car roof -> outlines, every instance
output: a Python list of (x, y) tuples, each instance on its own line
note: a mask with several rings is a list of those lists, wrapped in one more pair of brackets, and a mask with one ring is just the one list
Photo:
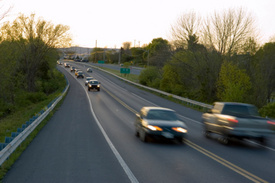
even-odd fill
[(168, 108), (160, 107), (150, 106), (146, 106), (141, 109), (148, 111), (151, 110), (162, 110), (171, 111), (175, 111), (173, 110)]
[(233, 102), (216, 102), (213, 104), (217, 104), (228, 105), (237, 105), (248, 106), (252, 106), (254, 105), (245, 103)]

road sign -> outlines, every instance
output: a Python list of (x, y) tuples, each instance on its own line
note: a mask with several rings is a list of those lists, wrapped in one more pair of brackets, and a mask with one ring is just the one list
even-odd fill
[(99, 59), (98, 64), (104, 64), (104, 61), (100, 61)]
[(125, 74), (129, 74), (130, 72), (130, 68), (120, 68), (120, 73)]

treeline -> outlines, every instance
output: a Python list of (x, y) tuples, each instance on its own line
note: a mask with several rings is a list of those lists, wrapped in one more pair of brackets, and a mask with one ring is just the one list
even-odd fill
[(60, 85), (64, 84), (64, 76), (55, 69), (59, 54), (56, 47), (62, 46), (63, 43), (67, 43), (71, 40), (67, 34), (68, 28), (67, 26), (59, 25), (54, 26), (51, 23), (41, 19), (36, 19), (34, 14), (28, 17), (21, 15), (13, 22), (5, 22), (0, 29), (0, 75), (0, 119), (18, 109), (46, 99), (47, 95), (51, 94), (61, 87)]
[[(139, 83), (152, 87), (174, 94), (210, 104), (216, 101), (222, 101), (241, 102), (254, 104), (262, 109), (262, 115), (272, 116), (275, 117), (275, 105), (274, 101), (275, 85), (275, 42), (271, 41), (260, 46), (258, 42), (257, 30), (255, 27), (254, 20), (251, 15), (247, 13), (242, 9), (235, 10), (230, 9), (219, 13), (215, 12), (212, 16), (207, 17), (203, 19), (193, 12), (187, 13), (182, 15), (171, 29), (171, 41), (160, 38), (153, 39), (152, 42), (141, 47), (131, 47), (131, 42), (125, 42), (119, 52), (112, 52), (113, 58), (105, 56), (107, 61), (111, 62), (132, 64), (147, 67), (141, 74), (139, 78)], [(92, 52), (93, 60), (95, 54)], [(272, 99), (273, 103), (268, 104)]]

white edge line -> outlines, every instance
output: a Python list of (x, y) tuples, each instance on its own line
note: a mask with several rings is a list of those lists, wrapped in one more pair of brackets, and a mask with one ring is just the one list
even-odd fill
[(138, 183), (138, 181), (132, 172), (123, 159), (113, 144), (105, 131), (99, 121), (94, 112), (90, 98), (89, 99), (88, 91), (86, 91), (85, 87), (82, 85), (83, 88), (86, 93), (89, 103), (91, 112), (96, 122), (102, 133), (104, 137), (114, 154), (117, 159), (124, 170), (128, 177), (132, 183)]

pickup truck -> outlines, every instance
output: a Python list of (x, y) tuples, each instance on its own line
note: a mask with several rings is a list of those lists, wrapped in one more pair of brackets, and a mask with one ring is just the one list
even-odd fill
[(218, 134), (220, 135), (219, 141), (224, 144), (229, 144), (230, 140), (234, 138), (241, 139), (253, 139), (257, 140), (263, 144), (265, 144), (266, 140), (269, 135), (274, 134), (274, 130), (275, 122), (270, 119), (264, 118), (259, 116), (257, 108), (254, 105), (241, 103), (221, 102), (215, 102), (214, 107), (207, 112), (202, 115), (202, 120), (204, 128), (204, 133), (207, 138), (209, 138), (211, 133)]

